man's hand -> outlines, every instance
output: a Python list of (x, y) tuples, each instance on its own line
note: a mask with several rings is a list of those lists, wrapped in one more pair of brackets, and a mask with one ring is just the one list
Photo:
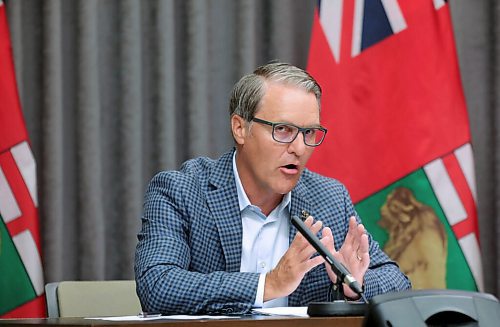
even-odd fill
[[(311, 257), (316, 251), (300, 233), (297, 233), (289, 248), (280, 260), (275, 268), (266, 275), (264, 294), (264, 301), (268, 301), (277, 298), (287, 296), (293, 292), (298, 286), (306, 273), (323, 262), (325, 261), (321, 256)], [(313, 224), (314, 219), (310, 217), (305, 220), (306, 225), (315, 235), (322, 229), (322, 222), (318, 221)]]
[[(368, 268), (370, 261), (369, 252), (368, 236), (366, 235), (364, 226), (361, 224), (358, 225), (355, 217), (351, 217), (349, 221), (349, 229), (343, 244), (339, 251), (335, 251), (333, 235), (331, 230), (329, 227), (325, 227), (322, 232), (322, 243), (325, 239), (325, 244), (332, 254), (337, 260), (345, 265), (355, 279), (362, 285), (364, 281), (364, 276)], [(344, 295), (352, 299), (356, 299), (360, 297), (346, 285), (343, 289), (344, 291)], [(331, 270), (330, 264), (325, 264), (330, 279), (335, 283), (337, 278), (336, 274)]]

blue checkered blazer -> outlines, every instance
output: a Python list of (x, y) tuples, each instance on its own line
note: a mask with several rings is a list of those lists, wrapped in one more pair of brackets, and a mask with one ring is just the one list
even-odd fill
[[(187, 161), (179, 171), (161, 172), (152, 179), (146, 192), (142, 225), (138, 238), (135, 261), (135, 271), (138, 295), (145, 311), (169, 314), (187, 314), (210, 313), (214, 314), (243, 313), (250, 310), (255, 300), (259, 273), (239, 273), (242, 247), (242, 225), (232, 165), (233, 150), (225, 154), (217, 160), (199, 158)], [(291, 194), (291, 215), (299, 215), (303, 209), (332, 229), (336, 246), (341, 246), (347, 232), (349, 217), (356, 214), (348, 193), (344, 186), (335, 180), (320, 176), (306, 169)], [(410, 288), (410, 282), (400, 271), (397, 265), (386, 256), (370, 236), (370, 267), (365, 276), (365, 294), (369, 298), (382, 293)], [(300, 285), (289, 297), (289, 306), (304, 306), (313, 301), (326, 301), (330, 282), (323, 264), (306, 274)], [(297, 231), (291, 224), (289, 239), (293, 239)]]

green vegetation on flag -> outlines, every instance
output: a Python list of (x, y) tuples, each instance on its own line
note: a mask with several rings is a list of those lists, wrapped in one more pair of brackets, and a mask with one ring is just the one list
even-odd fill
[(26, 302), (35, 298), (36, 294), (19, 255), (2, 219), (0, 219), (0, 276), (3, 276), (0, 279), (0, 315), (5, 313)]

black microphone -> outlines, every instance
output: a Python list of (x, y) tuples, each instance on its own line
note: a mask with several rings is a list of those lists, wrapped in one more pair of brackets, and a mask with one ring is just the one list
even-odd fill
[(359, 283), (351, 274), (348, 270), (342, 263), (335, 259), (328, 249), (321, 243), (317, 236), (313, 234), (310, 230), (299, 217), (292, 215), (291, 220), (292, 223), (316, 250), (330, 265), (333, 271), (341, 281), (348, 285), (351, 289), (363, 298), (363, 292), (362, 288)]

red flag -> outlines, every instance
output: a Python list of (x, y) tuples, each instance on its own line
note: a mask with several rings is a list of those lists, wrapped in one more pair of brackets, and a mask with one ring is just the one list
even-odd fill
[(0, 1), (0, 291), (0, 317), (5, 318), (43, 317), (46, 315), (43, 274), (41, 258), (41, 244), (39, 231), (36, 174), (36, 164), (31, 150), (18, 95), (6, 14), (5, 5)]
[[(315, 14), (308, 66), (309, 71), (323, 87), (322, 122), (329, 130), (327, 139), (311, 158), (309, 166), (315, 171), (338, 179), (346, 185), (365, 224), (387, 253), (398, 262), (417, 288), (437, 288), (482, 289), (482, 275), (479, 248), (473, 164), (468, 118), (459, 73), (449, 9), (443, 0), (402, 1), (360, 0), (350, 1), (322, 1)], [(452, 277), (451, 271), (464, 271), (459, 277)], [(423, 257), (419, 254), (428, 250), (435, 252)], [(434, 284), (428, 284), (431, 277), (441, 282)]]

